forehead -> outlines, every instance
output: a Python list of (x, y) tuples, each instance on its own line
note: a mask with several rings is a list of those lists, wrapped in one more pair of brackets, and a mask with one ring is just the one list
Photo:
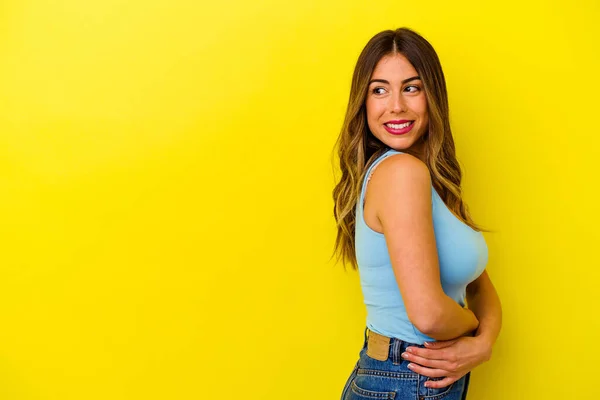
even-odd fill
[(374, 69), (371, 79), (385, 79), (391, 82), (396, 81), (400, 81), (406, 78), (418, 75), (416, 70), (404, 55), (398, 53), (391, 55), (387, 55), (381, 58)]

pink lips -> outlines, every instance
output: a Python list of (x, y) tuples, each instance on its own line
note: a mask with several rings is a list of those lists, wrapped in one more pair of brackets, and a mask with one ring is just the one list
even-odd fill
[(408, 122), (413, 122), (409, 120), (389, 120), (391, 121), (387, 121), (386, 124), (400, 124)]
[[(396, 135), (401, 135), (407, 133), (411, 130), (414, 125), (414, 121), (412, 121), (410, 125), (404, 128), (400, 129), (394, 129), (384, 124), (384, 128), (391, 134)], [(386, 123), (400, 124), (405, 123), (410, 121), (406, 120), (402, 120), (400, 121), (389, 121)]]

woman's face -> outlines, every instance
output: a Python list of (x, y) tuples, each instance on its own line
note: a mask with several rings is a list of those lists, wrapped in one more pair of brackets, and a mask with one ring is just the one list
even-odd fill
[(422, 152), (422, 142), (418, 141), (428, 130), (428, 113), (426, 96), (422, 82), (412, 64), (401, 53), (382, 57), (376, 66), (371, 77), (367, 93), (366, 104), (367, 120), (370, 131), (382, 142), (391, 148), (399, 151), (411, 148), (419, 153)]

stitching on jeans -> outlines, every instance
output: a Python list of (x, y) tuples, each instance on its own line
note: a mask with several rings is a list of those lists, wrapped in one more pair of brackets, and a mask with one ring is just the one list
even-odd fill
[(442, 393), (437, 394), (435, 395), (423, 396), (424, 399), (429, 400), (439, 400), (449, 395), (454, 386), (456, 382), (456, 381), (446, 388), (448, 389)]
[(417, 375), (411, 372), (398, 372), (388, 371), (369, 369), (359, 368), (356, 375), (371, 375), (387, 377), (394, 378), (398, 378), (414, 380), (418, 380)]
[(360, 359), (356, 364), (343, 390), (342, 395), (342, 399), (344, 399), (347, 392), (350, 390), (351, 384), (354, 380), (357, 374), (357, 371), (359, 367), (359, 365)]
[(382, 399), (387, 399), (391, 400), (395, 399), (396, 392), (376, 392), (363, 389), (356, 385), (355, 381), (352, 381), (351, 390), (355, 393), (362, 396), (373, 398)]

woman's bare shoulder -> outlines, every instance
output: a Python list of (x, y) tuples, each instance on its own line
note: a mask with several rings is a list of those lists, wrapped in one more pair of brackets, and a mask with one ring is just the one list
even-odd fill
[[(380, 162), (373, 170), (371, 182), (367, 186), (365, 201), (364, 216), (366, 223), (374, 230), (381, 233), (384, 229), (384, 222), (396, 220), (401, 217), (401, 213), (407, 213), (426, 221), (431, 211), (431, 183), (429, 171), (425, 163), (416, 157), (405, 153), (400, 153), (388, 157)], [(403, 207), (398, 207), (399, 203)]]
[(430, 174), (427, 165), (417, 157), (406, 153), (400, 153), (388, 157), (381, 161), (372, 172), (370, 179), (372, 185), (384, 190), (392, 185), (395, 186), (399, 185), (407, 189), (415, 186), (420, 187), (424, 185), (430, 185), (431, 181)]

